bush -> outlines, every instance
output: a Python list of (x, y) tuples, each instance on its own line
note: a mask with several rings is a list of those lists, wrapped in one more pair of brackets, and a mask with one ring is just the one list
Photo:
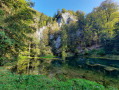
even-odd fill
[(102, 56), (106, 54), (103, 48), (101, 48), (101, 49), (97, 51), (97, 55), (101, 55)]
[(93, 49), (89, 51), (88, 54), (90, 55), (95, 54), (96, 51), (97, 53), (97, 50), (95, 49)]
[(89, 50), (86, 48), (85, 49), (83, 53), (84, 55), (88, 55)]
[(98, 50), (95, 49), (88, 51), (88, 55), (98, 55), (102, 56), (106, 54), (103, 48), (102, 48)]
[(119, 51), (118, 51), (115, 49), (113, 49), (112, 53), (116, 55), (119, 55)]
[(0, 9), (0, 16), (2, 16), (6, 13), (4, 11)]

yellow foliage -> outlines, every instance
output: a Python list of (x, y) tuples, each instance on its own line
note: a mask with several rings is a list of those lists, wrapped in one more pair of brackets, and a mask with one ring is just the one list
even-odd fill
[(50, 28), (50, 34), (53, 34), (59, 32), (59, 27), (56, 21), (54, 21), (54, 22)]
[(113, 29), (114, 31), (114, 26), (119, 20), (119, 12), (116, 12), (112, 13), (112, 14), (110, 18), (110, 21), (105, 24), (105, 28), (106, 27), (108, 31), (111, 36), (112, 37), (114, 33)]
[(26, 72), (26, 70), (30, 61), (27, 56), (19, 56), (19, 59), (17, 64), (18, 66), (17, 71), (18, 69), (18, 73), (21, 72)]

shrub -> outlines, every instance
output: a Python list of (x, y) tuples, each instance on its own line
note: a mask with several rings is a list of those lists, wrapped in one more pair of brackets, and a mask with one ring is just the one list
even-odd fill
[(96, 54), (94, 53), (98, 50), (95, 49), (93, 49), (89, 51), (88, 53), (89, 55)]
[(83, 53), (84, 55), (88, 55), (88, 49), (86, 47)]
[(101, 48), (101, 49), (97, 51), (97, 55), (101, 55), (102, 56), (106, 54), (103, 48)]
[(113, 49), (112, 53), (116, 55), (119, 55), (119, 51), (118, 51), (115, 49)]

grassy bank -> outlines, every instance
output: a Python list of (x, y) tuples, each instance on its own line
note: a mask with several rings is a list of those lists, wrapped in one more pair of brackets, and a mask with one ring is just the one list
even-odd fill
[(111, 87), (106, 88), (102, 85), (94, 82), (82, 79), (71, 79), (64, 81), (58, 81), (57, 79), (53, 78), (52, 79), (47, 77), (48, 76), (40, 75), (21, 75), (13, 74), (10, 72), (6, 70), (1, 70), (0, 73), (0, 90), (40, 90), (38, 89), (43, 90), (117, 90)]

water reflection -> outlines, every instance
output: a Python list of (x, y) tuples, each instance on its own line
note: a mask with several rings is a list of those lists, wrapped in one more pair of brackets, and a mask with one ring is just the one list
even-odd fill
[(67, 57), (66, 63), (69, 63), (67, 64), (74, 67), (78, 67), (90, 70), (94, 70), (102, 72), (107, 75), (110, 75), (116, 77), (114, 76), (118, 77), (119, 73), (119, 60), (114, 60), (102, 59), (92, 58), (78, 57)]
[(43, 59), (39, 59), (40, 63), (37, 70), (35, 70), (39, 72), (39, 74), (48, 75), (46, 76), (53, 78), (51, 77), (55, 77), (60, 80), (66, 80), (68, 78), (83, 78), (88, 80), (95, 81), (99, 83), (105, 85), (103, 86), (109, 85), (119, 88), (119, 62), (118, 60), (114, 60), (98, 59), (82, 57), (78, 57), (74, 56), (76, 57), (67, 57), (65, 61), (64, 61), (60, 59), (54, 59), (56, 60), (50, 59), (49, 60)]

